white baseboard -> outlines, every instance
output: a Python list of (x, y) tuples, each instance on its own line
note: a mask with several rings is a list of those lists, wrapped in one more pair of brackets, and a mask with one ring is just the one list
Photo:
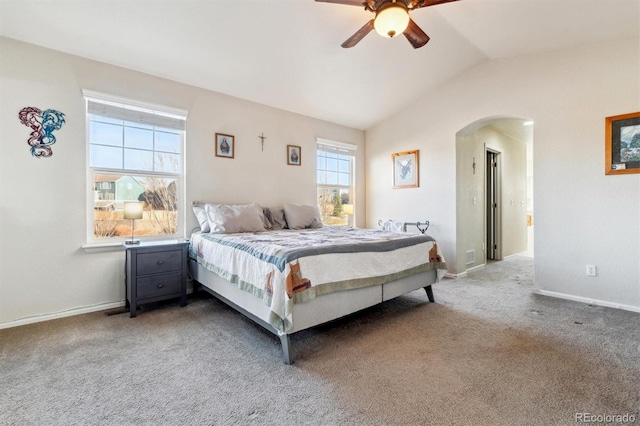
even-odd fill
[(465, 272), (465, 273), (476, 269), (484, 268), (486, 265), (486, 263), (483, 263), (467, 269)]
[(125, 301), (119, 302), (112, 302), (101, 304), (84, 307), (74, 308), (55, 313), (36, 315), (6, 322), (0, 323), (0, 329), (10, 328), (19, 326), (56, 319), (82, 314), (117, 308), (125, 306)]
[(466, 276), (468, 272), (477, 269), (482, 268), (486, 266), (486, 264), (481, 264), (470, 268), (460, 273), (456, 274), (451, 273), (447, 272), (444, 276), (444, 278), (456, 278)]
[(467, 274), (467, 270), (463, 272), (458, 274), (455, 274), (447, 272), (443, 277), (444, 278), (454, 279), (460, 277), (464, 276)]
[(533, 293), (557, 298), (575, 301), (593, 305), (601, 306), (630, 311), (640, 313), (640, 307), (638, 306), (629, 305), (588, 298), (545, 290), (535, 289), (534, 287)]

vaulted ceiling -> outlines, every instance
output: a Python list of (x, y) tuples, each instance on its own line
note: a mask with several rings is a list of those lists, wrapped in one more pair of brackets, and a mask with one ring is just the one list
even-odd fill
[(415, 10), (411, 17), (432, 39), (426, 46), (414, 50), (404, 37), (384, 38), (373, 32), (352, 49), (343, 49), (339, 45), (373, 17), (361, 7), (299, 0), (0, 0), (0, 35), (143, 72), (359, 129), (365, 129), (388, 117), (430, 90), (486, 60), (554, 50), (624, 38), (640, 37), (640, 0), (463, 0)]

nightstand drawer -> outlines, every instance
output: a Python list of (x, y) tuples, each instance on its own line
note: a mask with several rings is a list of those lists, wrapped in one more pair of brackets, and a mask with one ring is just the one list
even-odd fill
[(176, 272), (174, 273), (138, 278), (137, 283), (137, 298), (140, 299), (159, 297), (172, 294), (180, 293), (182, 289), (181, 286), (181, 272)]
[(172, 271), (179, 271), (182, 267), (182, 250), (169, 250), (171, 251), (166, 251), (146, 253), (140, 253), (137, 257), (137, 275), (139, 276), (151, 274), (155, 274)]

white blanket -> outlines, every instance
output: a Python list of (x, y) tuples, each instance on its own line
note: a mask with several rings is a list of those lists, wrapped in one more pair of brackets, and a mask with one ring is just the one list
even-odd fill
[(437, 269), (439, 279), (446, 271), (446, 266), (435, 241), (427, 235), (402, 234), (378, 230), (324, 227), (320, 229), (288, 230), (234, 234), (212, 234), (194, 233), (191, 238), (190, 255), (203, 266), (258, 297), (262, 298), (272, 312), (270, 322), (278, 329), (285, 332), (291, 322), (291, 314), (294, 304), (303, 302), (322, 294), (367, 286), (384, 284), (423, 271)]

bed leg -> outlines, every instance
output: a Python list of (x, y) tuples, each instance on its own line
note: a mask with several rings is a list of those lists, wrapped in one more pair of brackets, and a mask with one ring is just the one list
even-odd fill
[(423, 288), (425, 289), (429, 302), (434, 303), (435, 301), (431, 285), (429, 285)]
[(291, 365), (293, 362), (291, 351), (290, 341), (289, 336), (288, 334), (282, 334), (284, 335), (279, 335), (279, 336), (281, 343), (284, 359), (284, 360), (287, 365)]

